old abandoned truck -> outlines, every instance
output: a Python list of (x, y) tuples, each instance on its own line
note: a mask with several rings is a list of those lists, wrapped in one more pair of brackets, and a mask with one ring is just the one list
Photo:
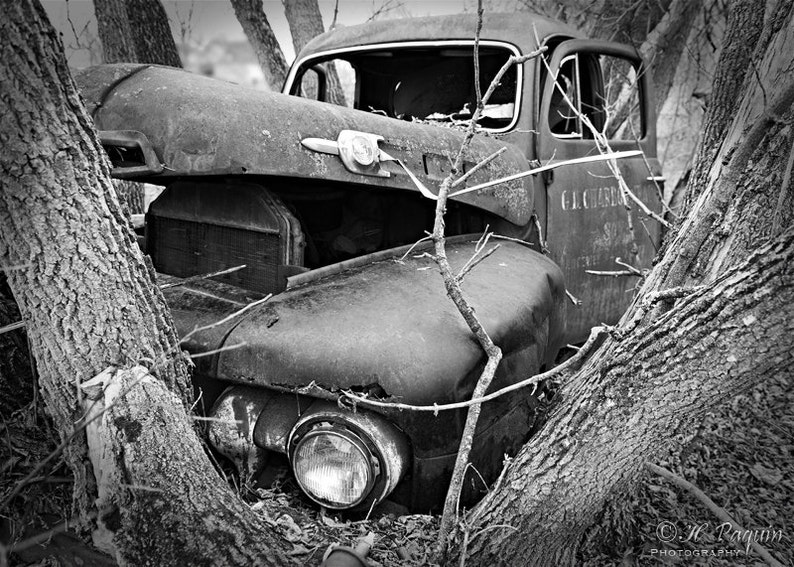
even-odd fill
[[(77, 79), (113, 165), (113, 176), (165, 186), (146, 214), (144, 248), (167, 287), (165, 294), (185, 346), (196, 357), (195, 383), (211, 420), (208, 435), (214, 448), (236, 465), (247, 481), (265, 481), (287, 466), (309, 499), (336, 510), (366, 510), (387, 499), (419, 512), (438, 508), (444, 497), (467, 411), (413, 412), (337, 403), (345, 392), (418, 405), (444, 404), (469, 399), (485, 357), (449, 298), (425, 242), (405, 253), (432, 228), (435, 194), (462, 142), (475, 102), (473, 51), (476, 18), (465, 15), (377, 22), (332, 31), (316, 38), (297, 56), (281, 93), (262, 92), (167, 67), (122, 64), (87, 68)], [(487, 330), (504, 352), (492, 390), (519, 381), (552, 364), (562, 344), (583, 341), (592, 325), (616, 321), (629, 302), (636, 279), (597, 277), (584, 270), (614, 270), (617, 256), (648, 268), (661, 227), (633, 210), (633, 233), (619, 184), (605, 161), (575, 162), (598, 154), (593, 129), (606, 135), (627, 186), (653, 209), (659, 210), (654, 110), (646, 72), (634, 48), (586, 39), (558, 22), (526, 14), (492, 14), (484, 16), (479, 51), (480, 82), (483, 92), (506, 60), (546, 46), (546, 56), (509, 69), (485, 107), (479, 131), (465, 157), (464, 172), (502, 147), (504, 152), (456, 188), (447, 208), (448, 255), (458, 271), (472, 256), (476, 242), (486, 229), (509, 238), (464, 278), (463, 289)], [(485, 403), (475, 439), (465, 497), (469, 502), (499, 473), (504, 455), (516, 452), (532, 430), (542, 394), (529, 388)], [(463, 189), (545, 165), (568, 164), (472, 192)], [(269, 293), (274, 297), (219, 325), (210, 326)], [(192, 276), (243, 267), (205, 280)], [(549, 255), (541, 253), (539, 230), (548, 243)], [(582, 300), (574, 307), (565, 291)]]

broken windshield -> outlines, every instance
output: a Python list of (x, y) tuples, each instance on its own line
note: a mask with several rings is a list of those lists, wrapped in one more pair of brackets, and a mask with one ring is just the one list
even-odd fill
[[(446, 45), (438, 42), (434, 44), (405, 44), (340, 50), (310, 56), (301, 62), (289, 86), (289, 94), (315, 99), (408, 121), (418, 121), (451, 126), (467, 126), (476, 107), (473, 55), (473, 45), (462, 42)], [(517, 115), (520, 80), (520, 69), (512, 65), (500, 82), (484, 109), (479, 125), (487, 130), (506, 131), (514, 125)], [(501, 67), (516, 50), (512, 46), (480, 44), (479, 53), (480, 90), (484, 93)]]

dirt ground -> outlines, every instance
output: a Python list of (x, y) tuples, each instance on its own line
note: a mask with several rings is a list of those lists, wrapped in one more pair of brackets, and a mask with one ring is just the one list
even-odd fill
[[(766, 564), (746, 545), (749, 538), (758, 541), (783, 565), (794, 565), (794, 474), (794, 378), (782, 376), (757, 386), (709, 415), (702, 425), (685, 438), (682, 452), (658, 463), (699, 487), (741, 525), (742, 532), (726, 525), (691, 494), (659, 476), (649, 473), (630, 501), (625, 529), (606, 550), (594, 551), (586, 544), (580, 557), (582, 564), (593, 567), (612, 565), (703, 565), (732, 567)], [(429, 565), (438, 517), (419, 515), (401, 516), (385, 513), (376, 518), (356, 521), (328, 515), (312, 507), (287, 485), (280, 491), (259, 491), (249, 495), (253, 506), (290, 545), (297, 564), (319, 565), (330, 544), (351, 546), (371, 532), (376, 536), (369, 559), (372, 566)], [(69, 565), (108, 566), (114, 563), (82, 545), (61, 524), (63, 514), (69, 511), (71, 486), (68, 472), (57, 461), (47, 472), (35, 475), (7, 510), (0, 512), (0, 542), (6, 544), (44, 532), (43, 540), (9, 556), (9, 565), (65, 566)], [(30, 406), (0, 420), (0, 499), (52, 449), (52, 432), (38, 427), (46, 421)]]

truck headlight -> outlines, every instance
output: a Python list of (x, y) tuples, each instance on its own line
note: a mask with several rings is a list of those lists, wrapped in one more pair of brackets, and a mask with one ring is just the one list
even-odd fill
[(292, 457), (293, 470), (298, 483), (307, 495), (321, 505), (335, 509), (344, 509), (353, 507), (360, 503), (367, 497), (373, 486), (376, 474), (373, 466), (377, 464), (371, 453), (363, 441), (350, 431), (334, 425), (323, 425), (308, 432), (296, 443)]
[(300, 417), (291, 430), (287, 443), (287, 452), (295, 478), (302, 490), (315, 502), (332, 509), (365, 509), (387, 498), (408, 470), (411, 454), (408, 441), (404, 434), (384, 416), (366, 411), (348, 412), (326, 401), (318, 401)]

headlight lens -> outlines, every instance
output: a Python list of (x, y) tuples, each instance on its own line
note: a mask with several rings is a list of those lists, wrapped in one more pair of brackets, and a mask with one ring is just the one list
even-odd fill
[(313, 499), (322, 505), (331, 508), (349, 508), (356, 505), (365, 499), (372, 487), (375, 475), (372, 466), (372, 455), (364, 443), (348, 430), (326, 427), (322, 427), (311, 431), (298, 441), (292, 457), (294, 474), (302, 489)]

